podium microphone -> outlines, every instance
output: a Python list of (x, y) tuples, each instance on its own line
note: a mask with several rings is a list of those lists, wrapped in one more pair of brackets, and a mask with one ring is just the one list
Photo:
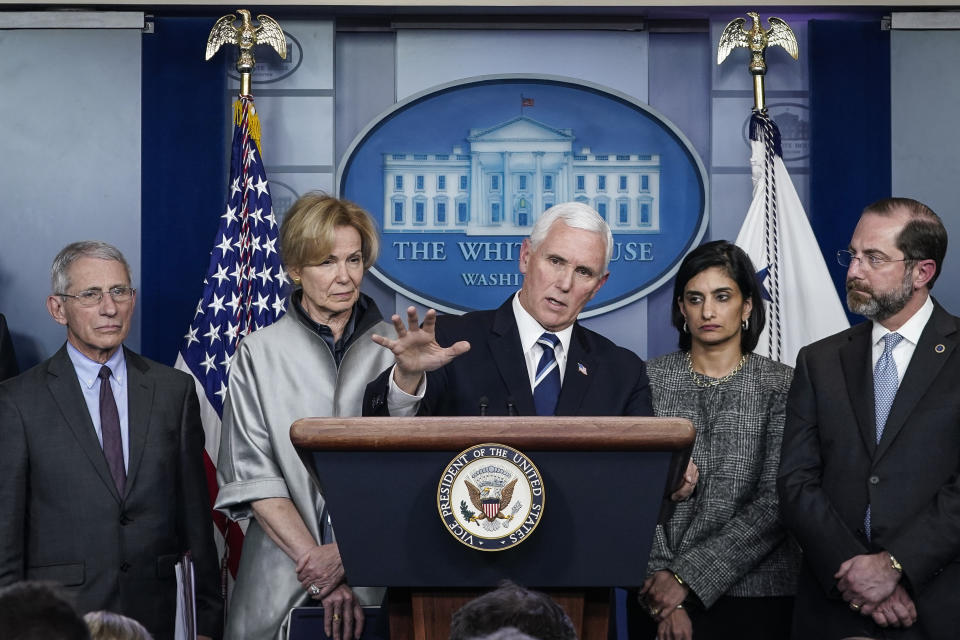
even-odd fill
[(479, 411), (480, 411), (479, 415), (482, 417), (487, 415), (488, 402), (488, 398), (485, 396), (481, 396), (479, 402)]
[(506, 402), (507, 408), (507, 416), (517, 416), (518, 414), (515, 404), (513, 400), (512, 396), (508, 397)]

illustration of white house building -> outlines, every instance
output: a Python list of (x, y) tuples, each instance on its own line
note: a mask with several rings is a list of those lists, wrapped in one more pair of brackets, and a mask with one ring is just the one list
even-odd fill
[(559, 202), (579, 201), (590, 205), (607, 220), (613, 232), (650, 233), (659, 231), (660, 158), (657, 154), (625, 153), (594, 153), (587, 146), (574, 153), (574, 135), (571, 129), (554, 128), (524, 115), (486, 129), (471, 129), (467, 138), (470, 153), (464, 153), (462, 147), (454, 147), (451, 153), (394, 152), (384, 154), (384, 232), (454, 232), (472, 235), (527, 235), (540, 213)]

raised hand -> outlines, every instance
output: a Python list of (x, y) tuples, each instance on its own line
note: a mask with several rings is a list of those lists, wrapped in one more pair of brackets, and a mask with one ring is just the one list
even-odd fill
[(436, 310), (428, 310), (420, 327), (416, 309), (412, 306), (407, 308), (407, 326), (405, 327), (400, 316), (395, 313), (391, 319), (397, 334), (397, 339), (390, 339), (376, 334), (372, 336), (373, 341), (391, 351), (395, 358), (394, 381), (405, 392), (411, 395), (415, 394), (424, 373), (438, 369), (470, 349), (470, 344), (464, 340), (445, 348), (437, 344), (435, 336)]

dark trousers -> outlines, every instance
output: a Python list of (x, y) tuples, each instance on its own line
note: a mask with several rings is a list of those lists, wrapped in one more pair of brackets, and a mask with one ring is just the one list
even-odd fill
[[(785, 640), (789, 638), (793, 605), (793, 596), (749, 597), (721, 596), (709, 610), (692, 604), (684, 607), (691, 619), (694, 640)], [(626, 606), (627, 620), (627, 637), (631, 640), (654, 640), (657, 636), (657, 624), (637, 603), (636, 591), (628, 594)]]

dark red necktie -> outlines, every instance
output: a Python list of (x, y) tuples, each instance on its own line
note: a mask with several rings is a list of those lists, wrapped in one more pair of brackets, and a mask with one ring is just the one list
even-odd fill
[(100, 382), (100, 407), (101, 429), (104, 454), (119, 494), (123, 496), (125, 487), (126, 473), (125, 469), (121, 433), (119, 414), (109, 379), (112, 373), (110, 368), (104, 364), (99, 373)]

